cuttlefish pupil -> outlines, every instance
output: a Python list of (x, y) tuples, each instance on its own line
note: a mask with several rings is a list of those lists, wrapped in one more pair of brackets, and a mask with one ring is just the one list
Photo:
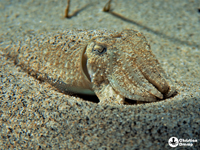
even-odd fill
[(99, 45), (95, 45), (93, 49), (93, 53), (94, 52), (97, 54), (104, 54), (107, 50), (108, 49), (104, 46)]

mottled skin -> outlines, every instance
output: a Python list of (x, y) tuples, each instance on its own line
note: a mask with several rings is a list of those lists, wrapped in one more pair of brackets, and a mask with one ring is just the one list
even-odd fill
[(175, 87), (170, 79), (164, 71), (155, 57), (150, 50), (150, 46), (145, 37), (140, 32), (132, 30), (125, 30), (121, 32), (101, 30), (95, 30), (91, 31), (83, 30), (76, 30), (72, 31), (66, 31), (62, 33), (56, 33), (50, 37), (47, 35), (34, 36), (5, 48), (1, 48), (1, 51), (8, 56), (14, 59), (15, 63), (20, 66), (26, 71), (37, 78), (48, 82), (60, 90), (74, 93), (91, 94), (96, 94), (99, 99), (101, 104), (123, 104), (125, 98), (134, 100), (151, 102), (171, 96), (175, 91)]

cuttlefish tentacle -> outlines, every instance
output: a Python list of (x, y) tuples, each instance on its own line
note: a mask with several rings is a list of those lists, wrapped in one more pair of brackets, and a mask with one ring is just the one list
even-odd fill
[(116, 61), (113, 60), (109, 62), (111, 62), (110, 65), (111, 71), (110, 69), (110, 74), (108, 77), (108, 79), (110, 83), (115, 90), (116, 90), (123, 95), (126, 95), (127, 98), (142, 101), (156, 101), (156, 96), (162, 99), (163, 98), (161, 93), (152, 85), (145, 79), (137, 67), (138, 66), (133, 65), (129, 62), (124, 59), (122, 58), (127, 58), (128, 57), (123, 57), (123, 53), (118, 53), (118, 55), (122, 57), (121, 59), (118, 59), (117, 63), (111, 63)]
[(114, 88), (110, 85), (112, 84), (108, 84), (106, 85), (102, 85), (102, 87), (95, 87), (95, 90), (94, 91), (97, 96), (101, 101), (100, 100), (100, 104), (120, 104), (118, 105), (124, 104), (125, 97), (118, 92), (114, 90)]
[[(129, 83), (132, 83), (135, 87), (136, 85), (137, 89), (142, 89), (140, 90), (146, 91), (150, 94), (152, 95), (150, 96), (154, 96), (154, 101), (156, 96), (157, 97), (161, 99), (163, 98), (163, 96), (160, 91), (155, 88), (157, 87), (155, 87), (150, 83), (149, 82), (146, 78), (144, 78), (142, 73), (140, 71), (138, 67), (134, 62), (133, 59), (129, 59), (129, 57), (128, 56), (124, 56), (123, 62), (122, 60), (123, 66), (124, 72), (125, 72), (128, 79)], [(129, 70), (128, 72), (124, 70)], [(123, 56), (123, 55), (124, 54), (120, 55)], [(146, 97), (145, 95), (144, 97)]]
[[(153, 85), (162, 93), (167, 97), (171, 96), (174, 92), (175, 91), (175, 87), (171, 80), (167, 75), (160, 65), (154, 54), (152, 54), (152, 52), (150, 48), (150, 46), (145, 37), (145, 36), (140, 33), (135, 33), (135, 31), (132, 31), (128, 30), (124, 32), (127, 38), (127, 41), (133, 48), (132, 58), (134, 58), (135, 54), (137, 55), (137, 59), (134, 59), (136, 60), (131, 62), (135, 64), (136, 64), (139, 69), (146, 79)], [(134, 44), (133, 40), (138, 41), (140, 41), (136, 44)], [(132, 37), (133, 38), (128, 38), (128, 37)], [(139, 40), (134, 40), (137, 39)]]

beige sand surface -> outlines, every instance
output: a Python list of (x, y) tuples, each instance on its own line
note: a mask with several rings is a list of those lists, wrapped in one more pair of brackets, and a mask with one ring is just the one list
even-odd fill
[(26, 34), (32, 34), (62, 31), (69, 29), (104, 29), (121, 31), (122, 29), (129, 28), (139, 30), (144, 33), (151, 44), (152, 51), (156, 56), (164, 69), (173, 79), (177, 86), (178, 93), (175, 97), (159, 102), (147, 104), (119, 106), (101, 106), (96, 103), (81, 99), (81, 98), (60, 93), (46, 83), (41, 83), (23, 71), (10, 60), (0, 55), (1, 60), (0, 63), (1, 82), (0, 89), (0, 148), (3, 149), (26, 149), (36, 148), (49, 149), (68, 148), (89, 149), (169, 149), (168, 140), (172, 136), (185, 139), (196, 139), (199, 141), (191, 147), (178, 147), (178, 149), (188, 148), (189, 149), (195, 149), (200, 146), (200, 56), (200, 15), (198, 12), (200, 5), (200, 0), (162, 0), (158, 1), (154, 0), (113, 0), (112, 5), (113, 11), (129, 19), (125, 20), (101, 11), (107, 1), (87, 0), (82, 1), (74, 0), (71, 3), (71, 8), (70, 12), (85, 7), (78, 14), (70, 19), (63, 19), (67, 0), (47, 0), (43, 1), (37, 0), (28, 0), (24, 1), (16, 0), (8, 0), (6, 1), (0, 1), (0, 43), (4, 46), (9, 45), (11, 41), (19, 40), (24, 38)]

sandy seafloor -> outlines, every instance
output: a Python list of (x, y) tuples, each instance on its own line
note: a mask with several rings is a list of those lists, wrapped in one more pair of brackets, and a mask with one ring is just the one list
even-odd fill
[(69, 29), (104, 29), (120, 31), (127, 28), (138, 30), (144, 33), (151, 45), (152, 50), (164, 69), (170, 76), (176, 84), (178, 93), (175, 97), (167, 99), (163, 101), (146, 104), (115, 106), (102, 106), (96, 103), (84, 100), (79, 97), (66, 95), (57, 91), (47, 83), (42, 83), (24, 72), (11, 61), (0, 55), (1, 59), (0, 64), (1, 81), (0, 88), (0, 149), (169, 149), (168, 140), (171, 137), (176, 137), (180, 139), (197, 139), (198, 143), (193, 143), (193, 147), (179, 146), (173, 149), (198, 149), (200, 146), (200, 14), (198, 11), (200, 4), (199, 0), (124, 0), (113, 0), (112, 5), (113, 11), (133, 21), (126, 21), (107, 13), (101, 11), (106, 2), (105, 0), (100, 1), (94, 0), (72, 0), (70, 12), (83, 7), (87, 6), (75, 16), (70, 19), (63, 18), (67, 0), (0, 0), (0, 44), (15, 39), (23, 39), (24, 35), (32, 33), (43, 33), (61, 31)]

